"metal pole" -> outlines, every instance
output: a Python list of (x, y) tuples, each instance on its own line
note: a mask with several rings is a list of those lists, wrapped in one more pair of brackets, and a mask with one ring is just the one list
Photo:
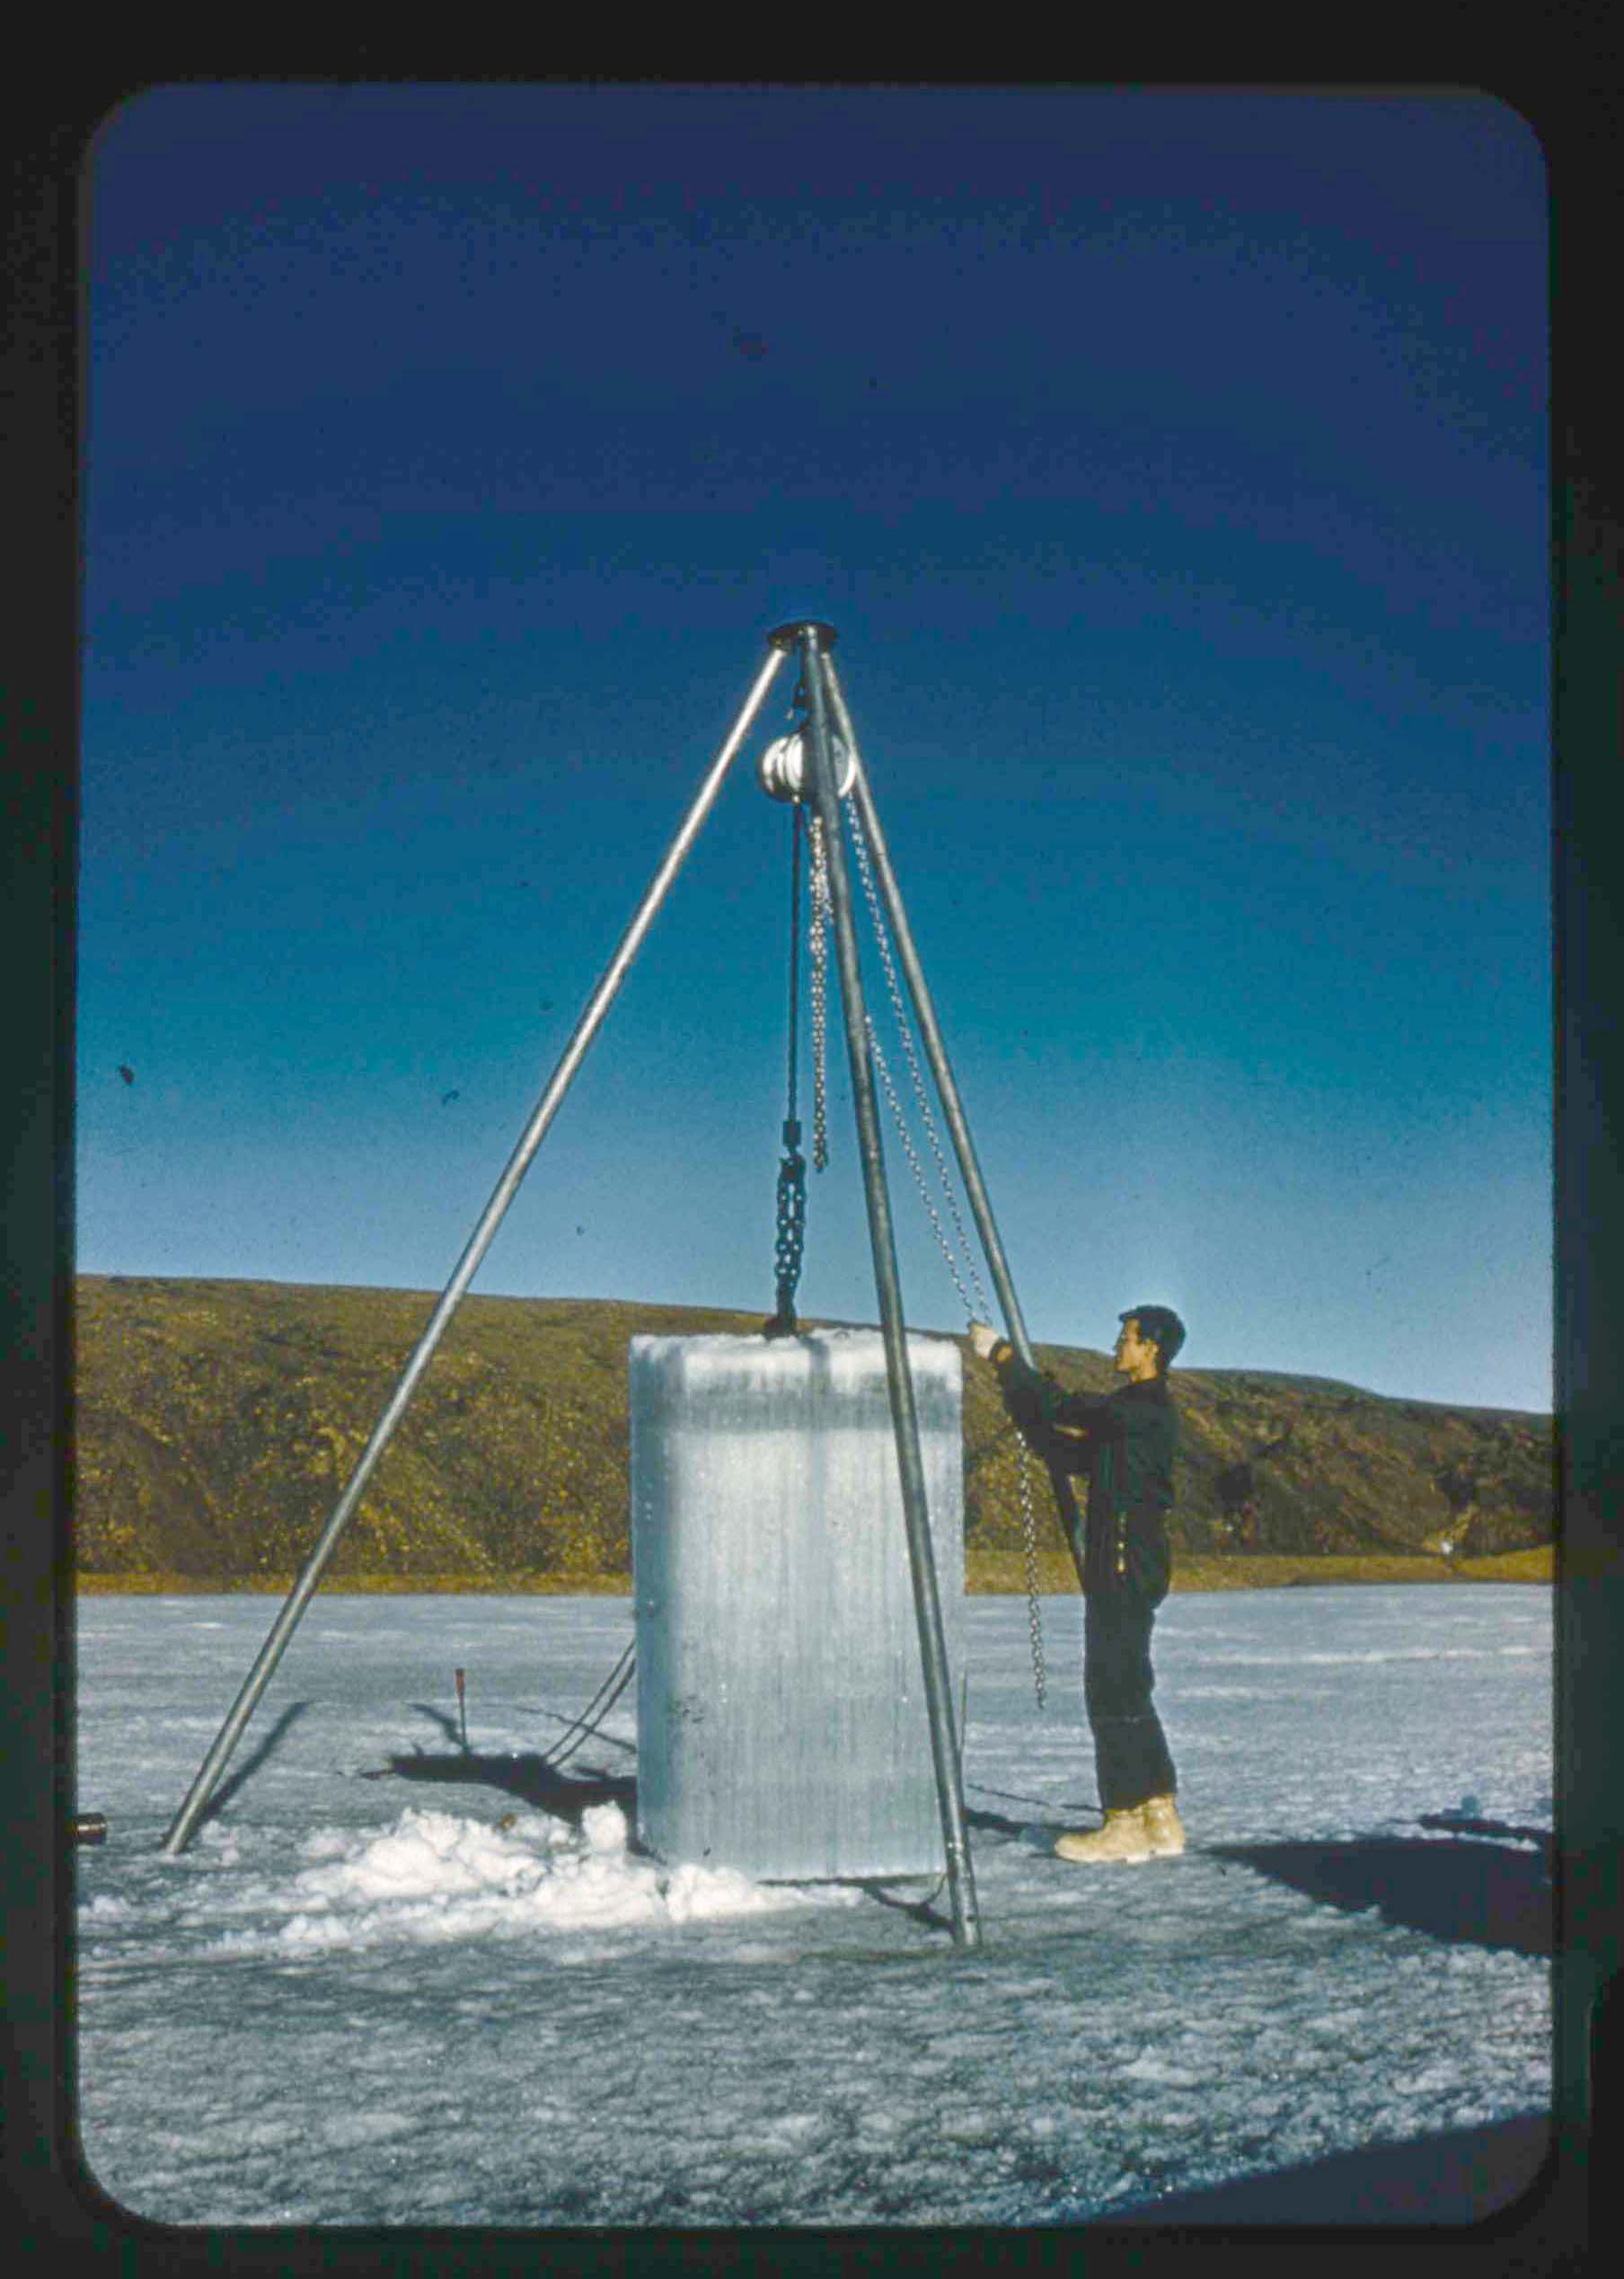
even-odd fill
[(172, 1857), (184, 1851), (222, 1772), (426, 1367), (471, 1282), (596, 1031), (703, 821), (782, 661), (783, 650), (775, 644), (759, 673), (733, 729), (720, 748), (679, 831), (579, 1020), (540, 1101), (306, 1564), (297, 1578), (161, 1848)]
[[(1037, 1365), (945, 1045), (902, 899), (834, 660), (825, 658), (824, 667), (840, 735), (853, 760), (852, 792), (920, 1030), (1011, 1344), (1028, 1367)], [(1067, 1476), (1050, 1465), (1049, 1472), (1060, 1516), (1081, 1582), (1081, 1531), (1073, 1492)]]
[(959, 1777), (948, 1660), (940, 1612), (914, 1391), (909, 1364), (855, 930), (852, 917), (822, 672), (822, 639), (829, 629), (808, 623), (799, 629), (811, 732), (813, 794), (823, 831), (838, 954), (844, 1019), (908, 1544), (928, 1718), (948, 1871), (954, 1941), (960, 1948), (979, 1947), (980, 1930)]

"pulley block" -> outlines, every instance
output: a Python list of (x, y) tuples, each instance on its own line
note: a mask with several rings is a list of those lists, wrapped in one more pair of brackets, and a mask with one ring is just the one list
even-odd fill
[[(800, 728), (771, 742), (763, 752), (756, 769), (762, 787), (772, 799), (788, 803), (805, 799), (809, 785), (810, 765), (806, 729)], [(853, 756), (841, 738), (833, 735), (830, 739), (834, 762), (838, 796), (844, 799), (850, 789), (856, 771)]]

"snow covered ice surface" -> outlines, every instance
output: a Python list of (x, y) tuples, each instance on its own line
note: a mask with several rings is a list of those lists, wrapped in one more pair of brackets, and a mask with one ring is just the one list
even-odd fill
[[(1071, 2224), (1152, 2207), (1164, 2195), (1549, 2109), (1549, 1959), (1487, 1871), (1537, 1895), (1536, 1848), (1421, 1828), (1422, 1815), (1461, 1813), (1530, 1828), (1552, 1824), (1550, 1594), (1534, 1586), (1406, 1586), (1178, 1595), (1157, 1624), (1158, 1686), (1193, 1849), (1156, 1866), (1079, 1869), (1049, 1856), (1054, 1828), (1096, 1824), (1092, 1758), (1081, 1729), (1080, 1603), (1044, 1602), (1050, 1701), (1035, 1709), (1023, 1600), (967, 1602), (966, 1803), (984, 1946), (956, 1951), (934, 1881), (785, 1887), (640, 1857), (633, 1842), (634, 1694), (552, 1775), (543, 1762), (631, 1638), (629, 1599), (315, 1597), (224, 1778), (219, 1806), (178, 1859), (159, 1846), (277, 1612), (268, 1598), (84, 1598), (78, 1606), (77, 1805), (109, 1818), (107, 1842), (76, 1852), (77, 2126), (91, 2175), (126, 2210), (172, 2224), (659, 2225)], [(453, 1671), (465, 1668), (469, 1755), (462, 1754)]]

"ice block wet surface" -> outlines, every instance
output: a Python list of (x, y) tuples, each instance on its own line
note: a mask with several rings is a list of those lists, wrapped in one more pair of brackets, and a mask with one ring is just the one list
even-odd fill
[[(940, 1873), (945, 1866), (883, 1340), (878, 1331), (834, 1329), (772, 1340), (749, 1336), (637, 1337), (630, 1347), (632, 1541), (638, 1663), (638, 1820), (640, 1840), (662, 1858), (736, 1868), (755, 1877)], [(957, 1688), (964, 1571), (960, 1353), (950, 1340), (912, 1334), (907, 1340), (944, 1631)]]

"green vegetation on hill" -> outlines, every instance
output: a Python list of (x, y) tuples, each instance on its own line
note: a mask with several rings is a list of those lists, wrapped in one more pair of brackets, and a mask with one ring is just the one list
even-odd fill
[[(74, 1537), (76, 1568), (86, 1584), (253, 1586), (292, 1577), (313, 1546), (434, 1307), (429, 1294), (241, 1282), (85, 1276), (77, 1281)], [(579, 1587), (629, 1574), (627, 1343), (638, 1332), (691, 1335), (759, 1329), (760, 1314), (613, 1302), (472, 1297), (465, 1299), (433, 1358), (327, 1570), (333, 1587), (458, 1578), (463, 1587)], [(1278, 1559), (1369, 1558), (1470, 1561), (1549, 1544), (1554, 1531), (1554, 1440), (1549, 1418), (1389, 1400), (1341, 1384), (1270, 1373), (1177, 1370), (1173, 1377), (1184, 1426), (1175, 1541), (1191, 1561), (1238, 1553), (1237, 1567)], [(990, 1371), (966, 1356), (964, 1417), (968, 1564), (989, 1580), (1019, 1558), (1019, 1453)], [(1105, 1355), (1046, 1347), (1038, 1357), (1065, 1384), (1104, 1390), (1115, 1382)], [(1040, 1468), (1033, 1491), (1050, 1588), (1070, 1575)]]

